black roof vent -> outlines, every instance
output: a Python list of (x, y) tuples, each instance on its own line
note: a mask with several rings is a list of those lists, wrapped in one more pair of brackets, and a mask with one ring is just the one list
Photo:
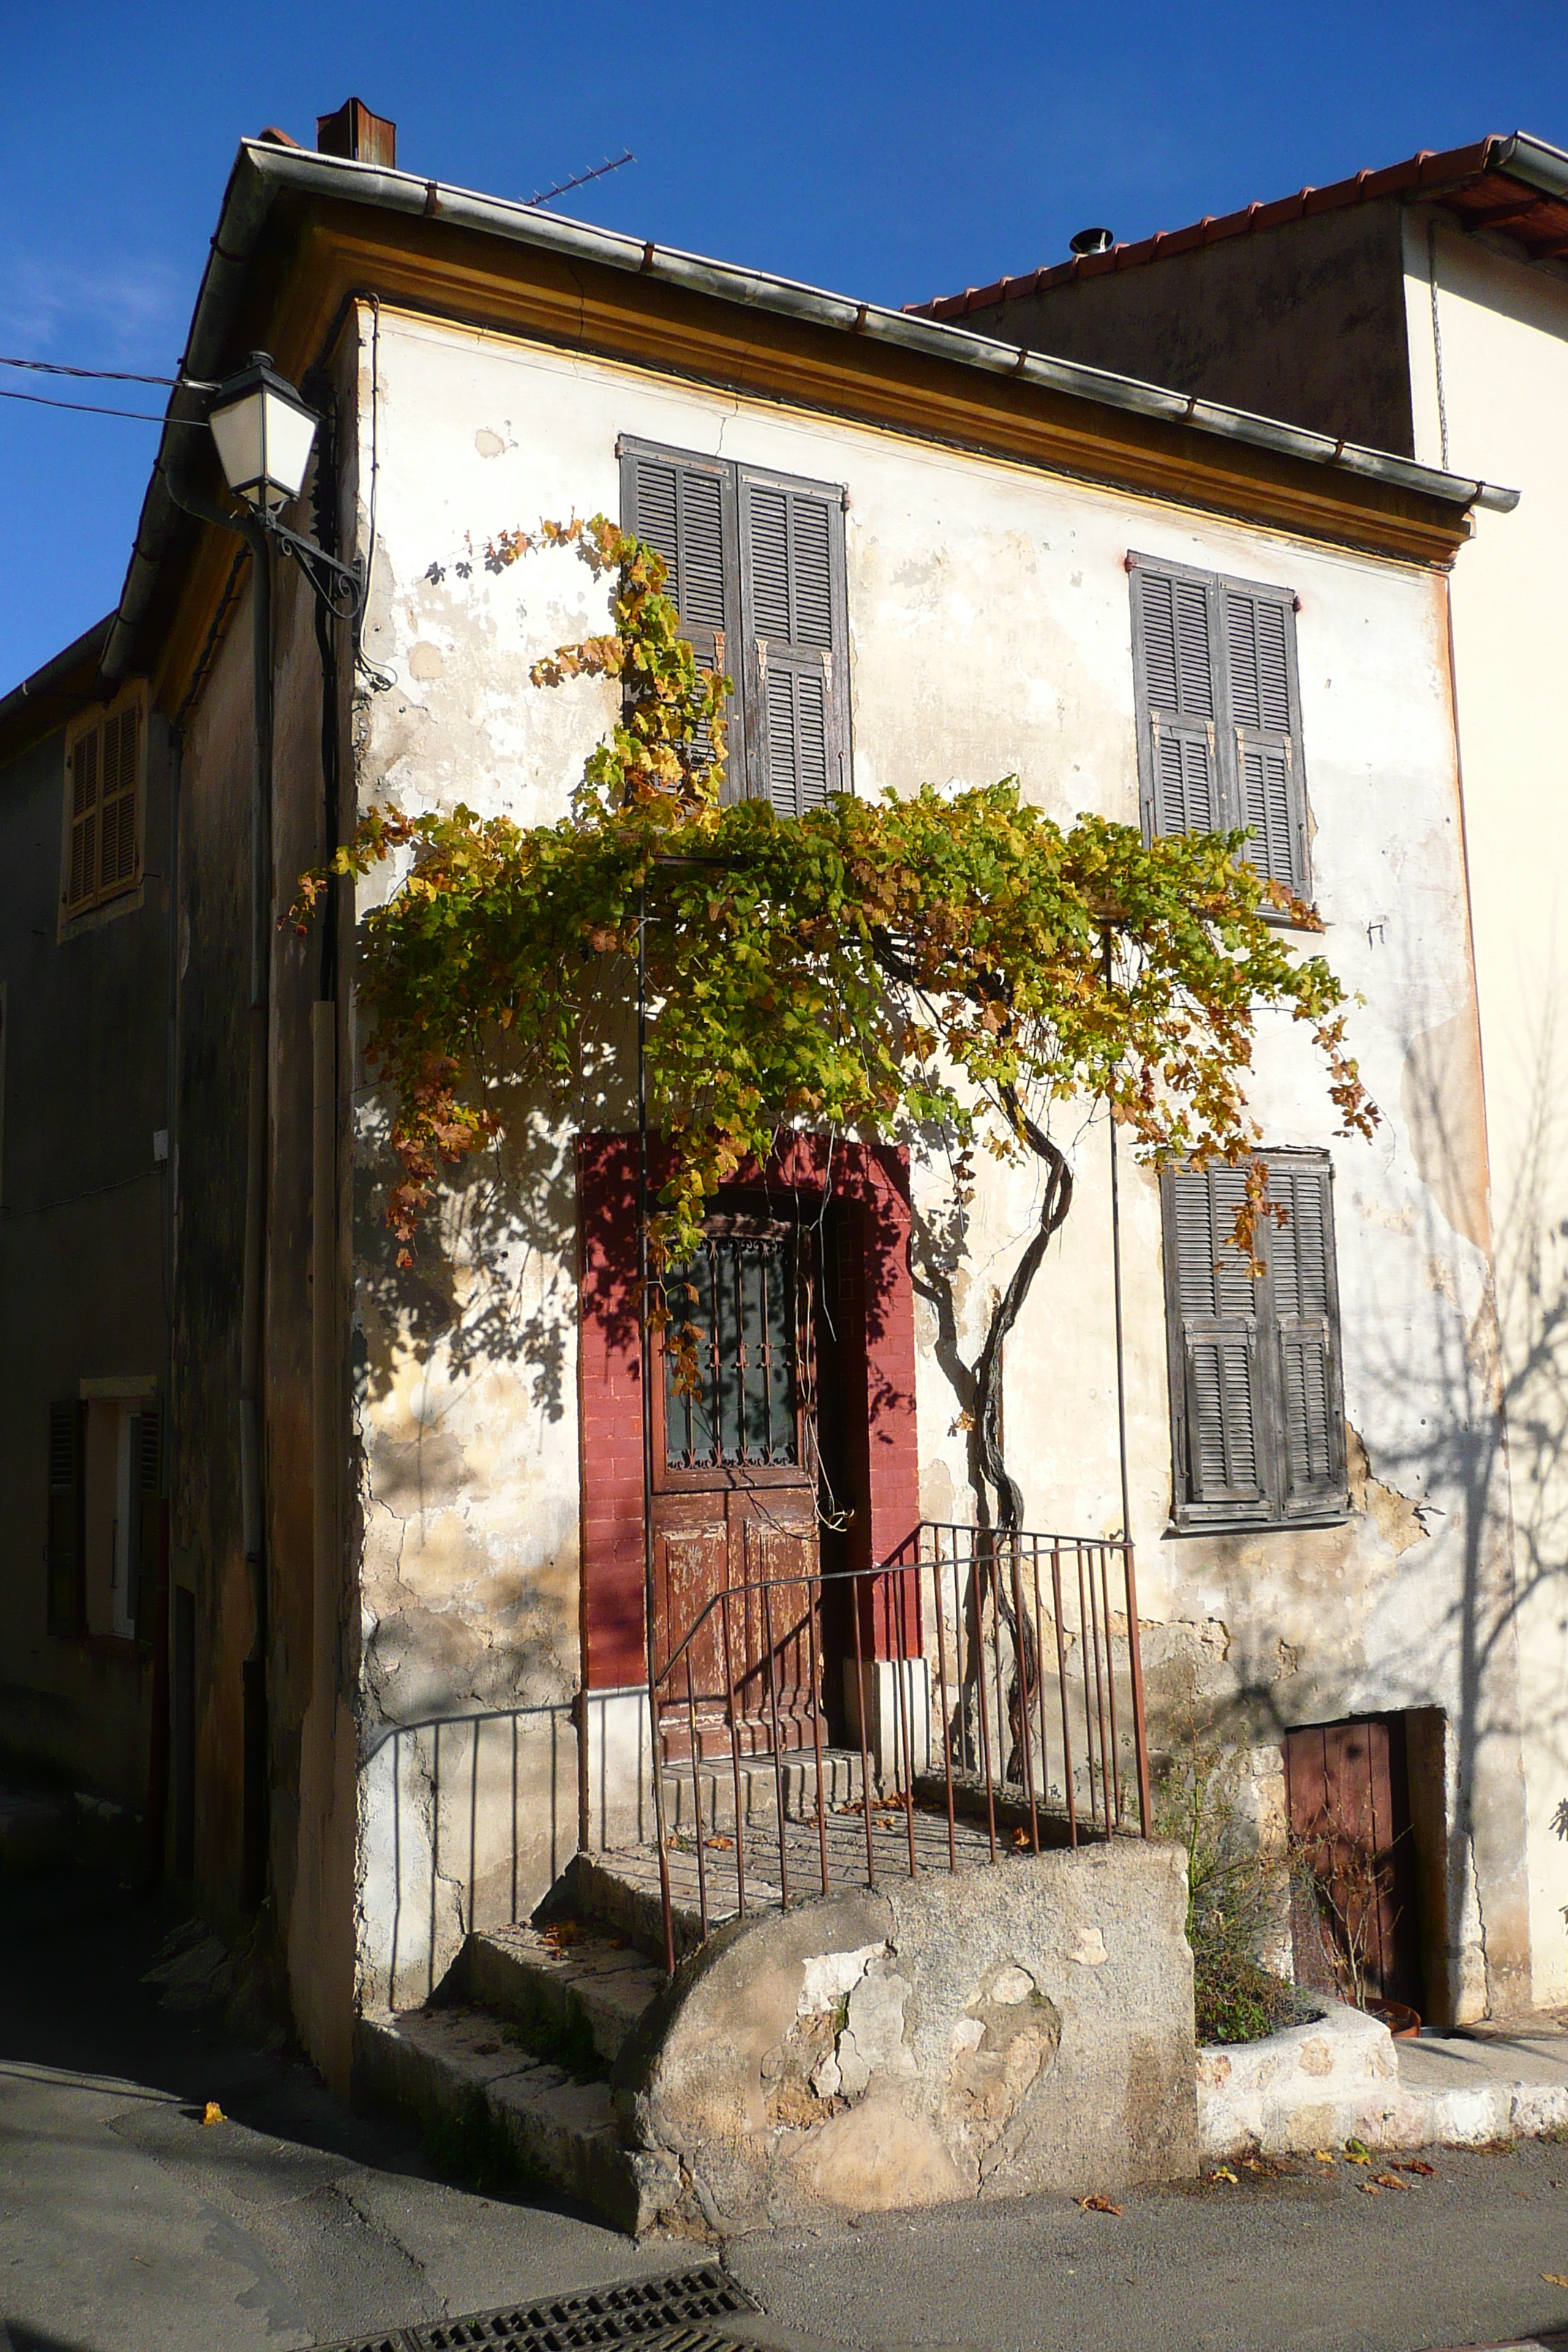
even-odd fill
[(1108, 252), (1114, 244), (1113, 233), (1108, 228), (1101, 226), (1093, 226), (1080, 230), (1069, 239), (1070, 249), (1075, 256), (1087, 257)]

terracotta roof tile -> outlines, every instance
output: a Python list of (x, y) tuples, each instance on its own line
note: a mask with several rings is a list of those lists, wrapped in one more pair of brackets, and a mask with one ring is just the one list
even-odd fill
[[(1323, 187), (1307, 186), (1281, 199), (1253, 203), (1239, 210), (1091, 255), (1079, 256), (1016, 276), (1005, 276), (984, 287), (904, 306), (910, 314), (945, 321), (1066, 283), (1110, 274), (1309, 217), (1395, 195), (1459, 192), (1485, 179), (1491, 150), (1504, 142), (1496, 133), (1469, 145), (1444, 152), (1422, 151), (1398, 163), (1374, 170), (1364, 168), (1354, 175)], [(1515, 223), (1539, 208), (1557, 212), (1550, 198), (1539, 197), (1505, 207), (1476, 205), (1473, 226), (1498, 220), (1503, 208)], [(1503, 191), (1519, 185), (1496, 173), (1489, 184)]]

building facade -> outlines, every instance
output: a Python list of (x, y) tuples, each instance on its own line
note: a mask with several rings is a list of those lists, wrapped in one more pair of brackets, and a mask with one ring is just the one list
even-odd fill
[(1033, 348), (1146, 375), (1192, 396), (1226, 401), (1520, 489), (1517, 513), (1479, 512), (1452, 572), (1451, 617), (1490, 1171), (1485, 1216), (1495, 1264), (1507, 1433), (1505, 1475), (1515, 1530), (1522, 1740), (1530, 1794), (1530, 1877), (1534, 1997), (1545, 2006), (1568, 1998), (1568, 1852), (1556, 1825), (1568, 1782), (1568, 1490), (1563, 1482), (1563, 1246), (1568, 1218), (1559, 1145), (1562, 877), (1568, 845), (1551, 640), (1553, 572), (1568, 519), (1568, 478), (1559, 426), (1568, 389), (1568, 153), (1520, 132), (1398, 164), (923, 306), (921, 310)]
[[(1213, 1734), (1246, 1754), (1259, 1822), (1281, 1840), (1315, 1740), (1375, 1747), (1410, 1871), (1404, 1963), (1426, 2015), (1471, 2018), (1527, 1999), (1531, 1962), (1512, 1541), (1502, 1434), (1477, 1009), (1449, 651), (1449, 568), (1480, 486), (1231, 414), (1198, 425), (1174, 395), (424, 182), (268, 142), (240, 151), (186, 357), (208, 379), (265, 343), (324, 418), (314, 485), (289, 522), (369, 572), (363, 626), (324, 624), (299, 567), (272, 567), (266, 987), (246, 971), (255, 735), (251, 560), (237, 553), (199, 436), (173, 431), (100, 669), (102, 692), (179, 719), (169, 1575), (195, 1605), (193, 1867), (199, 1899), (221, 1919), (268, 1892), (305, 2042), (331, 2077), (347, 2080), (355, 2011), (423, 2000), (475, 1927), (527, 1916), (577, 1849), (646, 1838), (647, 1760), (631, 1095), (623, 1055), (579, 1117), (516, 1105), (502, 1148), (447, 1189), (408, 1270), (382, 1219), (394, 1171), (354, 993), (353, 918), (398, 879), (385, 869), (300, 934), (282, 921), (299, 879), (372, 803), (555, 820), (617, 705), (608, 685), (531, 686), (538, 656), (604, 626), (605, 593), (566, 551), (490, 571), (486, 541), (548, 517), (617, 514), (669, 554), (688, 627), (740, 646), (736, 775), (788, 815), (832, 789), (869, 794), (1017, 779), (1035, 805), (1162, 829), (1245, 821), (1268, 866), (1317, 906), (1333, 968), (1359, 995), (1352, 1042), (1384, 1120), (1371, 1143), (1341, 1139), (1301, 1040), (1264, 1024), (1252, 1097), (1289, 1215), (1256, 1284), (1228, 1267), (1226, 1175), (1121, 1168), (1128, 1493), (1153, 1744)], [(804, 1391), (780, 1337), (763, 1479), (707, 1479), (725, 1446), (665, 1410), (655, 1488), (666, 1639), (768, 1544), (876, 1568), (924, 1524), (973, 1524), (979, 1506), (969, 1412), (990, 1314), (1038, 1212), (1027, 1171), (991, 1171), (965, 1206), (921, 1149), (801, 1137), (717, 1210), (709, 1267), (766, 1333), (769, 1268), (809, 1223), (832, 1348), (809, 1423), (841, 1509), (829, 1538), (800, 1454)], [(1061, 1123), (1078, 1195), (1006, 1349), (1006, 1446), (1033, 1528), (1115, 1535), (1122, 1521), (1107, 1132), (1088, 1116)], [(244, 1525), (245, 1232), (264, 1206), (262, 1528)], [(822, 1689), (830, 1733), (868, 1700), (826, 1615)]]
[(0, 1605), (5, 1751), (84, 1782), (97, 1796), (142, 1812), (153, 1780), (161, 1804), (169, 1791), (170, 1751), (153, 1731), (173, 1706), (165, 1672), (173, 1646), (163, 1539), (168, 1384), (168, 1073), (174, 793), (170, 728), (135, 679), (106, 690), (98, 675), (108, 625), (95, 628), (0, 706), (0, 814), (7, 877), (0, 939), (0, 1282), (6, 1315), (0, 1474), (8, 1498)]

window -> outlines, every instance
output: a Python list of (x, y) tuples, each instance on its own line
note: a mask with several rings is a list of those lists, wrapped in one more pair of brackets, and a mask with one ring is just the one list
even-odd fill
[(781, 815), (795, 816), (821, 804), (829, 793), (851, 790), (843, 491), (838, 488), (624, 439), (620, 444), (622, 523), (664, 557), (683, 629), (702, 665), (726, 672), (736, 685), (727, 717), (729, 749), (725, 798), (768, 797)]
[(1347, 1504), (1331, 1171), (1326, 1154), (1266, 1151), (1269, 1198), (1288, 1213), (1283, 1226), (1263, 1217), (1258, 1229), (1258, 1255), (1266, 1271), (1256, 1281), (1230, 1237), (1247, 1184), (1245, 1168), (1168, 1166), (1162, 1178), (1176, 1523), (1186, 1527), (1279, 1524), (1340, 1517)]
[(74, 918), (135, 887), (141, 873), (141, 828), (145, 727), (142, 695), (140, 687), (131, 689), (116, 705), (71, 729), (67, 740), (62, 907), (66, 918)]
[(1142, 819), (1146, 839), (1193, 830), (1251, 829), (1248, 862), (1303, 899), (1310, 894), (1310, 872), (1292, 592), (1156, 564), (1131, 557)]
[(800, 1462), (797, 1384), (797, 1297), (794, 1228), (765, 1220), (712, 1219), (698, 1256), (667, 1284), (673, 1330), (689, 1333), (697, 1352), (699, 1387), (693, 1395), (678, 1389), (674, 1352), (666, 1354), (666, 1467), (672, 1470), (793, 1465)]
[(56, 1402), (49, 1409), (47, 1622), (48, 1633), (67, 1639), (89, 1633), (135, 1639), (144, 1584), (156, 1573), (162, 1538), (162, 1426), (157, 1404), (148, 1400), (95, 1396)]

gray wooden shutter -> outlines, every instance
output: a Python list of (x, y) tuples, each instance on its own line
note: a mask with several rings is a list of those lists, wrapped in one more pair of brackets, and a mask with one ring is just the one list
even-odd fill
[(1137, 565), (1132, 572), (1133, 625), (1144, 828), (1147, 838), (1215, 829), (1224, 824), (1216, 757), (1216, 701), (1211, 601), (1204, 581)]
[(1305, 801), (1294, 654), (1294, 614), (1286, 593), (1257, 591), (1227, 581), (1223, 587), (1229, 718), (1235, 761), (1236, 822), (1251, 827), (1252, 842), (1245, 856), (1262, 874), (1304, 897), (1308, 885)]
[(1205, 1169), (1178, 1168), (1167, 1171), (1167, 1265), (1178, 1401), (1177, 1427), (1178, 1504), (1197, 1507), (1262, 1506), (1268, 1492), (1268, 1428), (1260, 1366), (1259, 1302), (1247, 1264), (1230, 1240), (1235, 1219), (1245, 1194), (1246, 1170), (1218, 1165)]
[(1284, 1225), (1268, 1223), (1266, 1243), (1269, 1289), (1279, 1346), (1282, 1500), (1285, 1513), (1317, 1512), (1344, 1505), (1346, 1490), (1343, 1421), (1338, 1360), (1337, 1287), (1332, 1239), (1331, 1183), (1328, 1166), (1299, 1162), (1269, 1167), (1269, 1195), (1289, 1213)]
[[(739, 689), (741, 631), (733, 468), (728, 462), (668, 451), (625, 440), (621, 445), (621, 517), (623, 527), (657, 550), (669, 569), (669, 585), (682, 629), (701, 667), (727, 674)], [(725, 799), (740, 797), (746, 771), (745, 730), (739, 690), (729, 699), (726, 714), (728, 745)], [(700, 742), (698, 756), (706, 756), (708, 745)]]
[(47, 1629), (51, 1635), (70, 1639), (82, 1631), (85, 1531), (84, 1434), (85, 1407), (74, 1399), (50, 1404), (48, 1426), (47, 1498)]
[(769, 798), (780, 816), (795, 817), (821, 805), (829, 793), (850, 790), (847, 601), (842, 491), (742, 467), (739, 476), (739, 514), (748, 709), (749, 787), (753, 795)]

